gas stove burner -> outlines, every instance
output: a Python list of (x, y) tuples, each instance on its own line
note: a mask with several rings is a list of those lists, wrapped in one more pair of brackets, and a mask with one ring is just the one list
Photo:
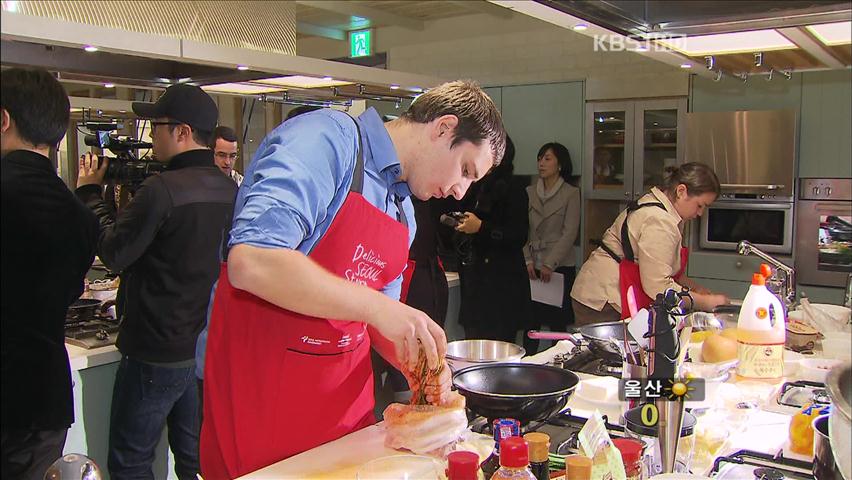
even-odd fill
[(66, 343), (88, 349), (106, 346), (114, 344), (116, 339), (119, 328), (118, 322), (109, 317), (94, 317), (98, 319), (66, 323), (64, 334)]
[(753, 470), (755, 480), (783, 480), (787, 477), (781, 471), (774, 468), (764, 467), (760, 467)]
[(615, 365), (603, 362), (598, 365), (598, 370), (602, 376), (603, 375), (615, 376), (620, 378), (622, 374), (622, 365)]

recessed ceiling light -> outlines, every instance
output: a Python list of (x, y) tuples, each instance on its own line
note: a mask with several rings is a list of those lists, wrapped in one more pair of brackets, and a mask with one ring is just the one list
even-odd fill
[(105, 83), (102, 85), (106, 88), (113, 88), (116, 86), (112, 83)]
[(330, 77), (325, 77), (321, 78), (297, 75), (274, 77), (262, 79), (252, 80), (252, 83), (284, 87), (301, 88), (315, 88), (339, 86), (352, 84), (348, 82), (336, 80)]
[(84, 51), (92, 53), (93, 52), (97, 52), (98, 50), (98, 48), (94, 46), (90, 45), (86, 45), (84, 48)]
[(797, 46), (775, 30), (757, 30), (752, 31), (707, 35), (682, 37), (654, 40), (658, 43), (679, 52), (692, 57), (719, 54), (763, 52), (776, 50), (793, 49)]
[(119, 113), (127, 113), (127, 111), (125, 110), (119, 110)]
[(692, 65), (688, 63), (682, 63), (680, 66), (680, 68), (684, 69), (688, 69), (692, 68)]
[(824, 44), (830, 46), (848, 44), (852, 43), (852, 22), (838, 22), (836, 23), (823, 24), (807, 26), (806, 28)]
[(245, 94), (249, 95), (279, 92), (285, 89), (282, 88), (249, 83), (223, 83), (219, 84), (205, 85), (201, 87), (205, 91), (217, 93), (224, 93)]
[(160, 77), (156, 79), (156, 80), (161, 83), (171, 83), (171, 79), (163, 77)]
[(391, 84), (389, 88), (393, 90), (395, 90), (400, 88), (400, 86), (396, 84)]
[(245, 65), (238, 65), (236, 68), (241, 71), (245, 71), (249, 69), (249, 67)]
[(574, 31), (584, 31), (588, 29), (588, 25), (583, 23), (581, 23), (574, 25), (573, 28)]

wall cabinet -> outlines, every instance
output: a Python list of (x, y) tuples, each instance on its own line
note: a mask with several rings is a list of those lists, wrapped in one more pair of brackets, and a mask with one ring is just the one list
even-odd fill
[(683, 155), (683, 140), (685, 129), (686, 98), (639, 101), (599, 102), (587, 102), (585, 121), (586, 149), (583, 184), (586, 198), (617, 200), (634, 200), (642, 196), (649, 188), (662, 180), (664, 168), (682, 163)]
[(653, 186), (661, 183), (665, 167), (681, 164), (683, 160), (685, 130), (686, 98), (673, 98), (641, 101), (592, 102), (586, 103), (585, 124), (585, 137), (586, 153), (583, 167), (584, 225), (582, 231), (584, 258), (595, 248), (590, 241), (599, 240), (628, 202), (640, 198)]

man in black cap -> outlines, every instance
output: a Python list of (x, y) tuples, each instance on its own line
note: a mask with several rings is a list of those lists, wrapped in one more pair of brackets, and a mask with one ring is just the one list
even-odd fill
[(147, 179), (117, 218), (103, 200), (101, 187), (108, 162), (105, 158), (98, 167), (98, 156), (87, 154), (81, 157), (77, 194), (99, 217), (100, 227), (97, 252), (109, 270), (122, 274), (117, 307), (122, 321), (117, 341), (122, 356), (114, 387), (110, 427), (108, 468), (112, 478), (154, 478), (151, 470), (155, 448), (167, 423), (170, 447), (175, 457), (175, 470), (180, 479), (194, 479), (198, 471), (199, 400), (193, 373), (196, 338), (204, 325), (211, 288), (219, 272), (219, 248), (231, 220), (237, 186), (215, 166), (212, 150), (208, 147), (217, 122), (218, 111), (213, 99), (197, 86), (182, 84), (169, 87), (156, 103), (133, 102), (133, 110), (139, 117), (151, 119), (151, 137), (155, 159), (169, 164), (165, 172)]

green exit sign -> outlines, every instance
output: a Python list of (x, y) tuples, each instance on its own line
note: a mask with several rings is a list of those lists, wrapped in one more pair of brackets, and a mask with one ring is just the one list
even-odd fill
[(349, 31), (350, 49), (350, 57), (353, 58), (368, 56), (372, 54), (372, 29), (364, 29), (366, 30)]

